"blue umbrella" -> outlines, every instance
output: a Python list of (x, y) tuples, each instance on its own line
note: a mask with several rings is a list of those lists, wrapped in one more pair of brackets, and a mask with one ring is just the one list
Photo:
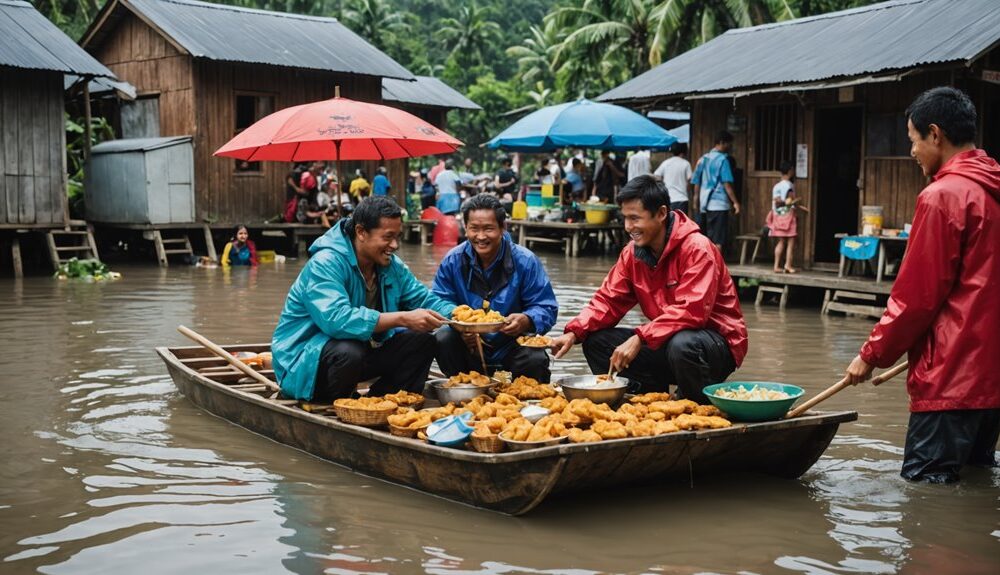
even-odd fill
[(689, 143), (690, 135), (690, 124), (684, 124), (668, 131), (673, 135), (678, 138), (678, 143)]
[(678, 139), (650, 120), (631, 110), (620, 106), (581, 99), (576, 101), (543, 108), (521, 119), (488, 142), (488, 147), (520, 152), (544, 152), (566, 147), (601, 149), (620, 151), (640, 149), (666, 149)]

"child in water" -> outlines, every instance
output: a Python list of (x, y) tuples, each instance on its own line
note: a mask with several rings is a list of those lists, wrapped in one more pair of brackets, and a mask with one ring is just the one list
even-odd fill
[(237, 266), (249, 266), (256, 267), (258, 264), (257, 252), (253, 241), (249, 240), (249, 233), (247, 227), (243, 225), (236, 225), (235, 232), (232, 240), (225, 245), (221, 260), (222, 267)]

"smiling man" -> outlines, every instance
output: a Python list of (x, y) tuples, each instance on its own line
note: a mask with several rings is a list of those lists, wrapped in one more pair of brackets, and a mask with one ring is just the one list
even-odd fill
[[(583, 352), (593, 374), (607, 373), (611, 369), (639, 384), (639, 392), (667, 391), (670, 385), (675, 385), (679, 396), (702, 403), (708, 403), (702, 391), (705, 386), (722, 381), (742, 363), (748, 348), (748, 336), (735, 287), (720, 253), (694, 222), (681, 212), (669, 210), (669, 197), (662, 185), (648, 174), (632, 179), (620, 192), (617, 199), (625, 220), (625, 228), (632, 240), (584, 310), (567, 324), (564, 334), (552, 342), (557, 358), (564, 356), (575, 343), (583, 342)], [(635, 328), (615, 327), (636, 303), (649, 321)]]
[(379, 395), (404, 389), (421, 394), (435, 351), (435, 340), (431, 332), (440, 327), (455, 305), (437, 297), (417, 279), (394, 253), (398, 248), (401, 229), (401, 210), (390, 197), (374, 196), (362, 200), (351, 217), (336, 224), (310, 247), (311, 257), (292, 286), (272, 340), (273, 364), (283, 394), (288, 397), (324, 402), (351, 395), (359, 382), (379, 376), (369, 394)]
[[(485, 359), (489, 366), (500, 366), (515, 376), (524, 375), (546, 383), (550, 379), (549, 360), (545, 350), (520, 347), (513, 338), (526, 333), (544, 334), (555, 324), (558, 307), (551, 283), (539, 259), (529, 250), (513, 243), (505, 228), (506, 212), (497, 198), (487, 194), (480, 194), (465, 202), (462, 209), (467, 241), (453, 248), (444, 258), (434, 279), (433, 290), (438, 297), (474, 308), (481, 308), (484, 301), (490, 301), (489, 308), (506, 316), (506, 321), (500, 332), (482, 335)], [(446, 375), (482, 369), (474, 334), (461, 334), (448, 327), (437, 332), (439, 366)]]
[(963, 92), (951, 87), (937, 87), (921, 94), (906, 111), (912, 155), (931, 182), (918, 196), (906, 255), (890, 294), (887, 309), (847, 371), (851, 384), (867, 380), (875, 366), (889, 367), (906, 352), (910, 365), (907, 381), (911, 412), (906, 436), (901, 475), (909, 480), (943, 483), (957, 481), (963, 465), (996, 466), (995, 452), (1000, 430), (1000, 350), (997, 340), (1000, 308), (1000, 165), (975, 146), (977, 115), (973, 103)]

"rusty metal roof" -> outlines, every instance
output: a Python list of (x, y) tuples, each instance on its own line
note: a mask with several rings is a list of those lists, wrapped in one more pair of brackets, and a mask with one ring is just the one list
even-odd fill
[(37, 70), (46, 70), (81, 76), (98, 76), (114, 78), (114, 74), (80, 47), (29, 3), (17, 0), (0, 0), (0, 66)]
[(218, 61), (250, 63), (412, 80), (413, 74), (334, 18), (308, 16), (289, 13), (259, 10), (188, 0), (110, 0), (83, 38), (82, 43), (87, 49), (103, 41), (120, 18), (122, 9), (130, 10), (191, 56)]
[(455, 109), (478, 110), (482, 109), (479, 105), (469, 99), (464, 95), (437, 78), (426, 76), (416, 76), (416, 81), (410, 81), (387, 78), (382, 79), (382, 100), (389, 102), (396, 102), (430, 107)]
[(810, 84), (819, 87), (832, 80), (891, 75), (927, 65), (953, 63), (966, 66), (1000, 43), (1000, 0), (897, 0), (828, 14), (747, 28), (734, 29), (655, 68), (599, 96), (601, 101), (634, 101), (660, 98), (705, 95), (736, 95), (740, 92), (787, 86), (791, 90)]

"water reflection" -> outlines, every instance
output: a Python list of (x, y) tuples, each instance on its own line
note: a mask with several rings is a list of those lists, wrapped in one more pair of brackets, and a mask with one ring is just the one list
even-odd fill
[[(907, 484), (897, 477), (907, 413), (902, 382), (848, 390), (828, 401), (827, 407), (859, 409), (860, 422), (843, 427), (824, 457), (798, 482), (756, 476), (722, 477), (586, 494), (549, 501), (526, 518), (510, 518), (465, 507), (359, 475), (264, 439), (198, 410), (177, 393), (152, 347), (188, 344), (174, 329), (183, 322), (216, 341), (249, 343), (269, 340), (287, 289), (301, 268), (301, 261), (249, 270), (125, 267), (121, 283), (87, 284), (39, 278), (0, 281), (0, 331), (5, 339), (0, 360), (3, 446), (0, 473), (0, 554), (3, 572), (86, 573), (175, 573), (189, 568), (204, 572), (565, 574), (618, 573), (996, 573), (1000, 472), (972, 469), (960, 486), (934, 487)], [(821, 317), (812, 309), (745, 308), (751, 335), (749, 359), (735, 377), (795, 382), (814, 394), (837, 380), (872, 325), (853, 318)], [(561, 303), (558, 331), (599, 285), (614, 258), (572, 259), (541, 253)], [(442, 254), (436, 249), (407, 246), (404, 255), (417, 276), (429, 280)], [(584, 373), (587, 365), (578, 349), (552, 366), (555, 374)], [(625, 320), (635, 325), (642, 318), (632, 311)]]

